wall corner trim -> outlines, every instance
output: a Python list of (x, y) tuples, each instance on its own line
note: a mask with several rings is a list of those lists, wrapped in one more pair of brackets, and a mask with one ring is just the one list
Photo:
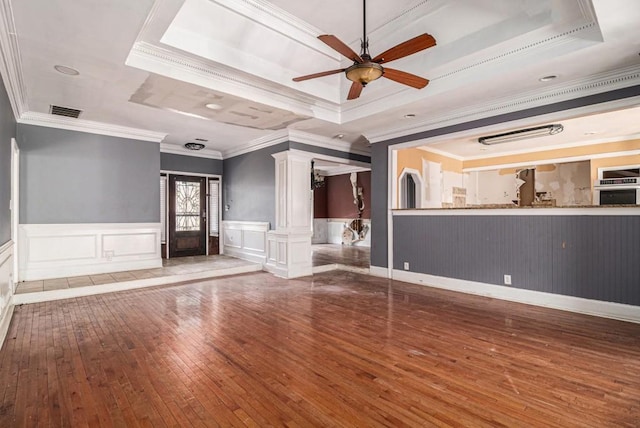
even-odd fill
[(587, 299), (576, 297), (529, 290), (512, 288), (490, 284), (398, 270), (393, 269), (393, 279), (401, 281), (459, 292), (538, 306), (618, 320), (636, 323), (640, 323), (640, 306), (636, 306), (618, 303)]

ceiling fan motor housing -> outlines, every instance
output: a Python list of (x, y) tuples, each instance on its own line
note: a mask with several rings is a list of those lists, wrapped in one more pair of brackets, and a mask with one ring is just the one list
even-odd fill
[(370, 82), (380, 78), (384, 73), (384, 68), (379, 64), (366, 60), (362, 63), (356, 63), (345, 70), (346, 76), (350, 81), (361, 83), (364, 86)]

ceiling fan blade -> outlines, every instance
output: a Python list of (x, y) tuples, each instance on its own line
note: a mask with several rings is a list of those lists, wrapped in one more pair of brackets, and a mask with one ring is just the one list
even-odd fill
[(372, 59), (373, 62), (382, 63), (387, 63), (413, 54), (436, 45), (435, 39), (430, 35), (426, 33), (401, 43), (378, 55)]
[(348, 46), (336, 37), (332, 35), (322, 35), (318, 36), (318, 40), (319, 39), (333, 49), (353, 61), (359, 63), (363, 62), (362, 58)]
[(355, 99), (359, 97), (362, 91), (363, 87), (362, 83), (358, 82), (353, 82), (349, 91), (348, 95), (347, 100), (351, 100)]
[(397, 82), (403, 84), (419, 89), (421, 89), (427, 86), (429, 82), (429, 80), (423, 78), (413, 74), (393, 69), (390, 69), (385, 67), (383, 76), (389, 79)]
[(321, 72), (303, 76), (297, 77), (292, 79), (293, 81), (298, 82), (316, 78), (334, 74), (340, 73), (345, 71), (347, 69), (336, 69), (338, 70), (333, 70)]

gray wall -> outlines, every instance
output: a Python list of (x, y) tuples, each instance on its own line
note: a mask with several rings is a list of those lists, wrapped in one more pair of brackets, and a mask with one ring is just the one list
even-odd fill
[(16, 123), (4, 84), (0, 84), (0, 245), (6, 243), (11, 238), (11, 216), (10, 209), (11, 187), (11, 140), (16, 134)]
[(388, 173), (387, 169), (388, 155), (387, 146), (434, 137), (495, 124), (567, 110), (627, 98), (640, 96), (640, 85), (630, 87), (542, 106), (463, 123), (391, 139), (385, 142), (375, 143), (372, 147), (372, 183), (373, 189), (372, 212), (371, 249), (371, 266), (384, 267), (388, 266), (386, 249), (388, 229), (387, 224), (387, 186), (386, 182)]
[[(265, 221), (270, 223), (270, 229), (275, 228), (275, 161), (272, 154), (292, 149), (321, 154), (368, 163), (370, 162), (370, 157), (294, 142), (286, 142), (245, 154), (223, 160), (224, 179), (223, 184), (223, 220), (248, 221)], [(229, 210), (224, 209), (229, 204)]]
[(367, 163), (371, 163), (371, 157), (363, 155), (351, 153), (348, 153), (332, 149), (310, 145), (302, 143), (294, 142), (289, 142), (289, 148), (292, 149), (304, 151), (311, 153), (316, 153), (343, 159), (347, 159)]
[(161, 153), (161, 170), (174, 171), (195, 173), (217, 175), (222, 175), (223, 169), (223, 160), (211, 159), (192, 156), (165, 153)]
[[(402, 269), (405, 261), (410, 263), (411, 271), (445, 277), (502, 285), (504, 274), (512, 275), (513, 287), (640, 306), (640, 264), (637, 259), (640, 252), (640, 216), (398, 216), (393, 219), (394, 249), (394, 269)], [(618, 90), (423, 132), (374, 144), (372, 152), (372, 239), (371, 266), (387, 267), (387, 212), (388, 147), (397, 144), (554, 112), (621, 99), (640, 96), (640, 85)]]
[(402, 270), (404, 262), (409, 262), (410, 271), (446, 277), (502, 285), (504, 273), (512, 276), (512, 287), (640, 306), (640, 238), (640, 216), (519, 216), (394, 216), (394, 268)]
[(388, 178), (388, 144), (384, 143), (377, 143), (372, 146), (371, 175), (371, 221), (372, 227), (371, 232), (371, 252), (370, 254), (372, 266), (387, 267), (388, 247), (387, 205), (388, 203), (387, 197)]
[(160, 200), (159, 189), (160, 157), (159, 144), (155, 143), (37, 126), (17, 124), (17, 139), (21, 151), (20, 168), (20, 224), (117, 223), (160, 222)]
[[(289, 143), (285, 142), (259, 150), (229, 158), (223, 161), (223, 220), (248, 221), (269, 221), (271, 229), (275, 227), (275, 161), (272, 155), (289, 149)], [(230, 207), (226, 211), (226, 205)]]

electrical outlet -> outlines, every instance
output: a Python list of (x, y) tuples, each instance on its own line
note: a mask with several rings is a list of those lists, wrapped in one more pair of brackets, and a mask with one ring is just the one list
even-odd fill
[(512, 280), (511, 275), (504, 274), (504, 284), (507, 285), (512, 285)]
[(114, 255), (114, 251), (112, 250), (106, 250), (104, 253), (104, 255), (107, 260), (107, 261), (111, 261)]
[(409, 262), (404, 262), (404, 270), (409, 270)]

